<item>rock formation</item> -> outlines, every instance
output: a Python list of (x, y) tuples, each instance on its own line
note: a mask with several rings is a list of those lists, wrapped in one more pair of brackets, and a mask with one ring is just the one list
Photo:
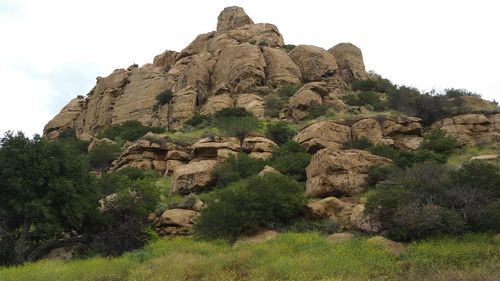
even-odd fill
[(500, 113), (494, 114), (468, 114), (455, 116), (450, 118), (446, 118), (435, 123), (430, 127), (433, 129), (439, 129), (444, 131), (448, 134), (456, 137), (462, 145), (489, 144), (496, 144), (500, 143)]

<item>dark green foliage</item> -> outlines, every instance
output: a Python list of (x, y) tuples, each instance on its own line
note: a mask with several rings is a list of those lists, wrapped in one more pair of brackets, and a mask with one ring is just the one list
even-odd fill
[(173, 92), (169, 89), (167, 89), (165, 90), (156, 96), (157, 105), (160, 106), (164, 105), (170, 102), (173, 96)]
[(371, 91), (383, 93), (388, 93), (395, 90), (396, 86), (392, 84), (392, 82), (387, 79), (385, 79), (381, 77), (377, 77), (377, 79), (373, 80), (372, 79), (364, 80), (358, 80), (353, 82), (352, 85), (352, 89), (356, 91), (362, 91), (366, 92)]
[(269, 124), (266, 129), (266, 137), (272, 140), (278, 144), (278, 145), (282, 145), (295, 136), (296, 132), (296, 131), (290, 128), (286, 123), (282, 122), (276, 122), (278, 123)]
[(288, 98), (294, 95), (300, 87), (300, 85), (288, 84), (286, 84), (282, 86), (281, 87), (278, 91), (278, 95), (284, 98)]
[(82, 154), (87, 154), (87, 149), (90, 143), (89, 141), (84, 141), (77, 139), (75, 130), (72, 128), (67, 128), (60, 133), (56, 141), (57, 142), (61, 145), (66, 145)]
[(114, 140), (134, 141), (142, 137), (149, 132), (157, 133), (161, 133), (166, 130), (164, 128), (154, 127), (149, 127), (142, 125), (139, 121), (131, 120), (132, 121), (127, 121), (123, 123), (113, 125), (108, 128), (100, 134), (99, 134), (98, 138), (106, 138)]
[(390, 165), (385, 165), (383, 166), (372, 166), (368, 169), (368, 173), (367, 184), (370, 186), (375, 186), (380, 182), (387, 180), (391, 174), (397, 171), (397, 167)]
[(259, 122), (256, 118), (252, 116), (252, 117), (247, 116), (245, 117), (226, 117), (218, 119), (216, 126), (221, 131), (228, 136), (232, 136), (237, 137), (241, 141), (250, 133), (254, 132), (259, 126)]
[(13, 134), (8, 132), (0, 141), (0, 238), (2, 243), (7, 242), (17, 243), (18, 247), (14, 249), (7, 246), (12, 251), (8, 255), (14, 260), (3, 260), (8, 263), (12, 262), (21, 263), (27, 259), (38, 258), (31, 255), (36, 247), (60, 238), (65, 231), (73, 230), (80, 234), (96, 214), (98, 195), (94, 178), (90, 174), (90, 169), (87, 158), (69, 146), (53, 143), (49, 143), (37, 136), (32, 139), (27, 138), (21, 133)]
[(271, 95), (267, 95), (264, 99), (265, 105), (265, 114), (271, 118), (275, 118), (279, 117), (279, 114), (285, 103), (284, 99), (279, 97), (280, 96), (269, 94)]
[(309, 119), (315, 119), (321, 116), (324, 116), (327, 112), (330, 107), (329, 105), (325, 104), (312, 103), (309, 107), (308, 112), (309, 110), (309, 113), (307, 117)]
[(288, 52), (292, 50), (292, 49), (296, 47), (295, 45), (291, 44), (286, 44), (283, 46), (283, 50), (284, 49)]
[(282, 173), (291, 177), (299, 181), (306, 181), (306, 174), (305, 169), (309, 164), (311, 157), (297, 142), (290, 140), (284, 144), (273, 152), (273, 154), (269, 161), (270, 165), (278, 170)]
[(315, 220), (299, 219), (289, 226), (284, 229), (291, 232), (316, 232), (325, 235), (336, 233), (339, 229), (338, 224), (334, 220), (328, 219)]
[(354, 139), (343, 144), (342, 147), (344, 149), (358, 149), (365, 150), (371, 146), (373, 146), (367, 138), (360, 138), (358, 139)]
[(233, 108), (225, 108), (221, 110), (214, 113), (214, 118), (218, 120), (226, 118), (237, 118), (250, 117), (254, 117), (252, 113), (248, 112), (245, 108), (240, 107), (237, 107)]
[(429, 134), (424, 137), (424, 141), (419, 148), (432, 151), (436, 153), (448, 155), (458, 146), (458, 142), (456, 138), (452, 136), (447, 136), (445, 132), (441, 130), (434, 130)]
[(91, 165), (94, 170), (104, 171), (104, 170), (108, 169), (111, 162), (117, 158), (121, 149), (119, 145), (115, 144), (100, 143), (93, 148), (89, 153), (89, 160)]
[(219, 191), (213, 196), (213, 200), (207, 203), (207, 207), (203, 209), (195, 227), (195, 230), (198, 235), (205, 238), (225, 238), (233, 241), (241, 235), (253, 233), (263, 228), (274, 228), (288, 224), (294, 220), (302, 214), (302, 209), (305, 202), (305, 198), (303, 194), (303, 188), (296, 182), (283, 175), (272, 174), (268, 174), (264, 176), (255, 176), (244, 181), (232, 185)]
[(369, 193), (367, 197), (366, 211), (379, 217), (385, 229), (389, 231), (391, 238), (404, 241), (446, 234), (457, 234), (467, 231), (497, 231), (500, 224), (500, 215), (496, 214), (500, 201), (500, 172), (498, 168), (490, 164), (477, 161), (472, 161), (465, 164), (455, 172), (444, 165), (431, 162), (417, 164), (405, 171), (396, 170), (389, 172), (384, 181), (379, 182), (374, 190)]
[(458, 213), (453, 210), (436, 205), (428, 204), (422, 206), (418, 205), (410, 204), (398, 208), (394, 216), (394, 221), (395, 225), (391, 229), (389, 234), (393, 239), (407, 241), (429, 237), (432, 237), (446, 235), (457, 235), (463, 233), (465, 229), (465, 223), (463, 219)]
[(218, 187), (222, 187), (245, 178), (258, 174), (262, 170), (266, 164), (265, 160), (253, 158), (244, 153), (238, 153), (237, 156), (232, 155), (228, 160), (222, 163), (217, 166), (214, 172), (215, 184)]
[(389, 158), (398, 166), (402, 168), (406, 168), (410, 167), (416, 163), (419, 163), (427, 161), (434, 161), (440, 163), (445, 163), (447, 160), (447, 155), (443, 154), (439, 154), (429, 150), (424, 149), (420, 149), (415, 151), (409, 151), (399, 150), (395, 148), (388, 145), (377, 145), (366, 148), (373, 154)]
[(195, 113), (192, 117), (184, 122), (184, 126), (185, 125), (191, 126), (196, 128), (199, 127), (204, 127), (209, 125), (211, 121), (211, 117), (208, 115), (203, 115), (199, 113)]
[(449, 88), (444, 90), (444, 95), (449, 98), (454, 98), (468, 96), (477, 97), (481, 97), (479, 94), (475, 93), (472, 92), (465, 89), (459, 89)]
[(366, 91), (368, 92), (362, 92), (355, 94), (351, 94), (344, 97), (344, 101), (349, 105), (354, 106), (371, 106), (376, 111), (382, 111), (386, 109), (386, 105), (384, 101), (380, 98), (380, 95), (376, 93), (371, 91)]

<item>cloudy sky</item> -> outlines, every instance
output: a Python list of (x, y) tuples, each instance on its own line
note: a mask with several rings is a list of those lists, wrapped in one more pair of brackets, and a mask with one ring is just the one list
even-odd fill
[(142, 1), (113, 0), (0, 0), (0, 133), (9, 130), (21, 130), (29, 134), (41, 133), (44, 125), (72, 98), (80, 94), (85, 95), (94, 86), (96, 76), (106, 76), (117, 68), (127, 67), (134, 63), (143, 64), (152, 62), (153, 57), (167, 49), (179, 51), (192, 41), (196, 35), (214, 30), (218, 14), (225, 6), (241, 5), (255, 22), (269, 22), (278, 26), (287, 44), (309, 44), (329, 48), (340, 42), (351, 42), (362, 49), (367, 69), (374, 70), (398, 84), (411, 85), (423, 90), (449, 88), (465, 88), (481, 94), (486, 98), (500, 100), (500, 78), (497, 69), (500, 64), (499, 7), (496, 1), (485, 0), (465, 1), (432, 1), (424, 0), (416, 1), (360, 0), (326, 1), (214, 0)]

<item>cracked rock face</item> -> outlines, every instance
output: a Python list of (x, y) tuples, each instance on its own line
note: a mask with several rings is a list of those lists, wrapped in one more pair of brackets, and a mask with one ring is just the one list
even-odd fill
[(250, 17), (246, 13), (243, 8), (235, 6), (230, 7), (226, 7), (218, 16), (217, 31), (226, 31), (241, 27), (245, 25), (254, 23)]

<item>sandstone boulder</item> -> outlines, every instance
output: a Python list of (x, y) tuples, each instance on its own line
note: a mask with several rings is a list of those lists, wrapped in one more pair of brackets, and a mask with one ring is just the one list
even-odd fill
[(230, 108), (234, 107), (234, 101), (232, 97), (228, 94), (221, 94), (219, 95), (215, 95), (208, 98), (201, 111), (201, 114), (208, 115), (208, 114), (212, 114), (221, 110), (225, 108)]
[(175, 51), (166, 50), (165, 52), (156, 56), (155, 57), (153, 61), (153, 66), (162, 68), (163, 70), (168, 71), (174, 64), (178, 53)]
[(240, 150), (240, 142), (237, 138), (233, 137), (208, 137), (199, 140), (191, 146), (193, 155), (198, 158), (211, 159), (217, 159), (220, 153), (218, 152), (222, 150), (231, 152), (236, 153)]
[(264, 137), (255, 136), (251, 136), (244, 139), (242, 146), (242, 150), (250, 154), (251, 157), (266, 159), (270, 157), (273, 151), (278, 145), (274, 142)]
[(269, 79), (274, 86), (285, 84), (300, 84), (302, 75), (299, 68), (287, 54), (283, 51), (279, 49), (267, 47), (263, 47), (263, 54), (266, 61), (267, 67), (266, 69), (267, 73), (267, 79)]
[(161, 225), (170, 226), (192, 226), (194, 222), (194, 220), (197, 214), (198, 213), (192, 210), (182, 209), (170, 209), (163, 212), (160, 218), (160, 223)]
[(288, 111), (292, 119), (297, 121), (305, 119), (309, 114), (310, 109), (312, 105), (321, 105), (323, 102), (322, 96), (314, 90), (304, 86), (298, 90), (290, 99), (288, 105)]
[(111, 145), (116, 144), (116, 142), (107, 138), (100, 139), (94, 138), (89, 145), (87, 149), (88, 152), (90, 152), (97, 146), (103, 144)]
[(203, 160), (196, 162), (192, 162), (188, 164), (179, 166), (175, 168), (173, 173), (172, 188), (172, 193), (177, 193), (186, 195), (195, 192), (203, 190), (207, 188), (212, 184), (213, 180), (213, 172), (218, 162), (214, 160)]
[(325, 218), (329, 218), (338, 222), (341, 218), (348, 221), (354, 207), (354, 204), (349, 202), (345, 202), (335, 197), (328, 197), (320, 200), (313, 200), (306, 205), (307, 209), (307, 214), (312, 218), (318, 219)]
[(343, 232), (341, 233), (335, 233), (328, 236), (327, 239), (329, 242), (334, 244), (343, 242), (351, 240), (354, 236), (352, 233), (347, 232)]
[(235, 107), (240, 107), (244, 108), (258, 118), (263, 118), (265, 113), (265, 103), (262, 97), (259, 96), (255, 94), (241, 94), (236, 97), (236, 100)]
[(341, 148), (343, 144), (351, 140), (351, 130), (349, 126), (339, 124), (332, 121), (320, 121), (310, 125), (301, 130), (293, 139), (300, 144), (310, 153), (316, 153), (318, 150), (329, 147), (339, 149)]
[(355, 123), (351, 126), (352, 132), (352, 136), (353, 140), (367, 139), (370, 143), (375, 144), (393, 144), (393, 140), (391, 139), (384, 138), (382, 128), (380, 122), (373, 118), (366, 118), (368, 119), (363, 119)]
[(232, 7), (227, 7), (218, 15), (217, 31), (225, 31), (230, 30), (249, 24), (253, 24), (252, 20), (246, 13), (243, 8), (235, 6), (230, 6)]
[(281, 174), (281, 172), (274, 168), (270, 166), (266, 165), (258, 174), (259, 176), (263, 176), (267, 174)]
[(214, 69), (213, 77), (216, 89), (215, 92), (219, 92), (227, 89), (227, 91), (237, 93), (243, 93), (251, 91), (257, 86), (263, 85), (265, 80), (265, 71), (264, 71), (266, 64), (263, 54), (257, 46), (246, 43), (239, 45), (229, 46), (223, 49), (220, 54)]
[(396, 255), (398, 255), (406, 251), (406, 246), (402, 243), (393, 241), (386, 238), (382, 236), (375, 236), (367, 240), (368, 243), (379, 246), (384, 248), (390, 252)]
[(365, 80), (369, 78), (366, 72), (364, 63), (362, 53), (360, 49), (354, 45), (350, 43), (341, 43), (333, 47), (328, 50), (334, 57), (338, 66), (340, 74), (342, 78), (346, 83), (350, 83), (356, 80)]
[(330, 78), (336, 75), (337, 71), (337, 64), (333, 56), (322, 48), (310, 45), (299, 45), (292, 49), (288, 54), (290, 57), (301, 70), (303, 81), (308, 82), (315, 81), (319, 81)]
[(224, 35), (240, 43), (247, 43), (258, 46), (265, 47), (281, 48), (284, 45), (283, 38), (277, 27), (275, 25), (267, 23), (259, 23), (257, 24), (246, 25), (236, 29), (226, 32)]
[(77, 118), (82, 112), (84, 108), (85, 102), (83, 97), (78, 97), (73, 99), (50, 121), (44, 126), (43, 133), (46, 138), (50, 140), (56, 139), (63, 130), (69, 128), (74, 128), (74, 123)]
[(317, 197), (322, 197), (336, 194), (347, 195), (355, 195), (360, 193), (366, 185), (366, 180), (368, 171), (371, 166), (391, 164), (391, 160), (381, 156), (373, 155), (367, 151), (351, 149), (352, 150), (338, 150), (334, 148), (326, 148), (319, 151), (313, 156), (309, 165), (306, 170), (307, 175), (306, 194)]
[(351, 226), (360, 231), (370, 234), (374, 234), (379, 233), (382, 229), (381, 223), (378, 219), (371, 216), (365, 213), (365, 204), (359, 204), (354, 207), (351, 214), (350, 218), (350, 222)]

